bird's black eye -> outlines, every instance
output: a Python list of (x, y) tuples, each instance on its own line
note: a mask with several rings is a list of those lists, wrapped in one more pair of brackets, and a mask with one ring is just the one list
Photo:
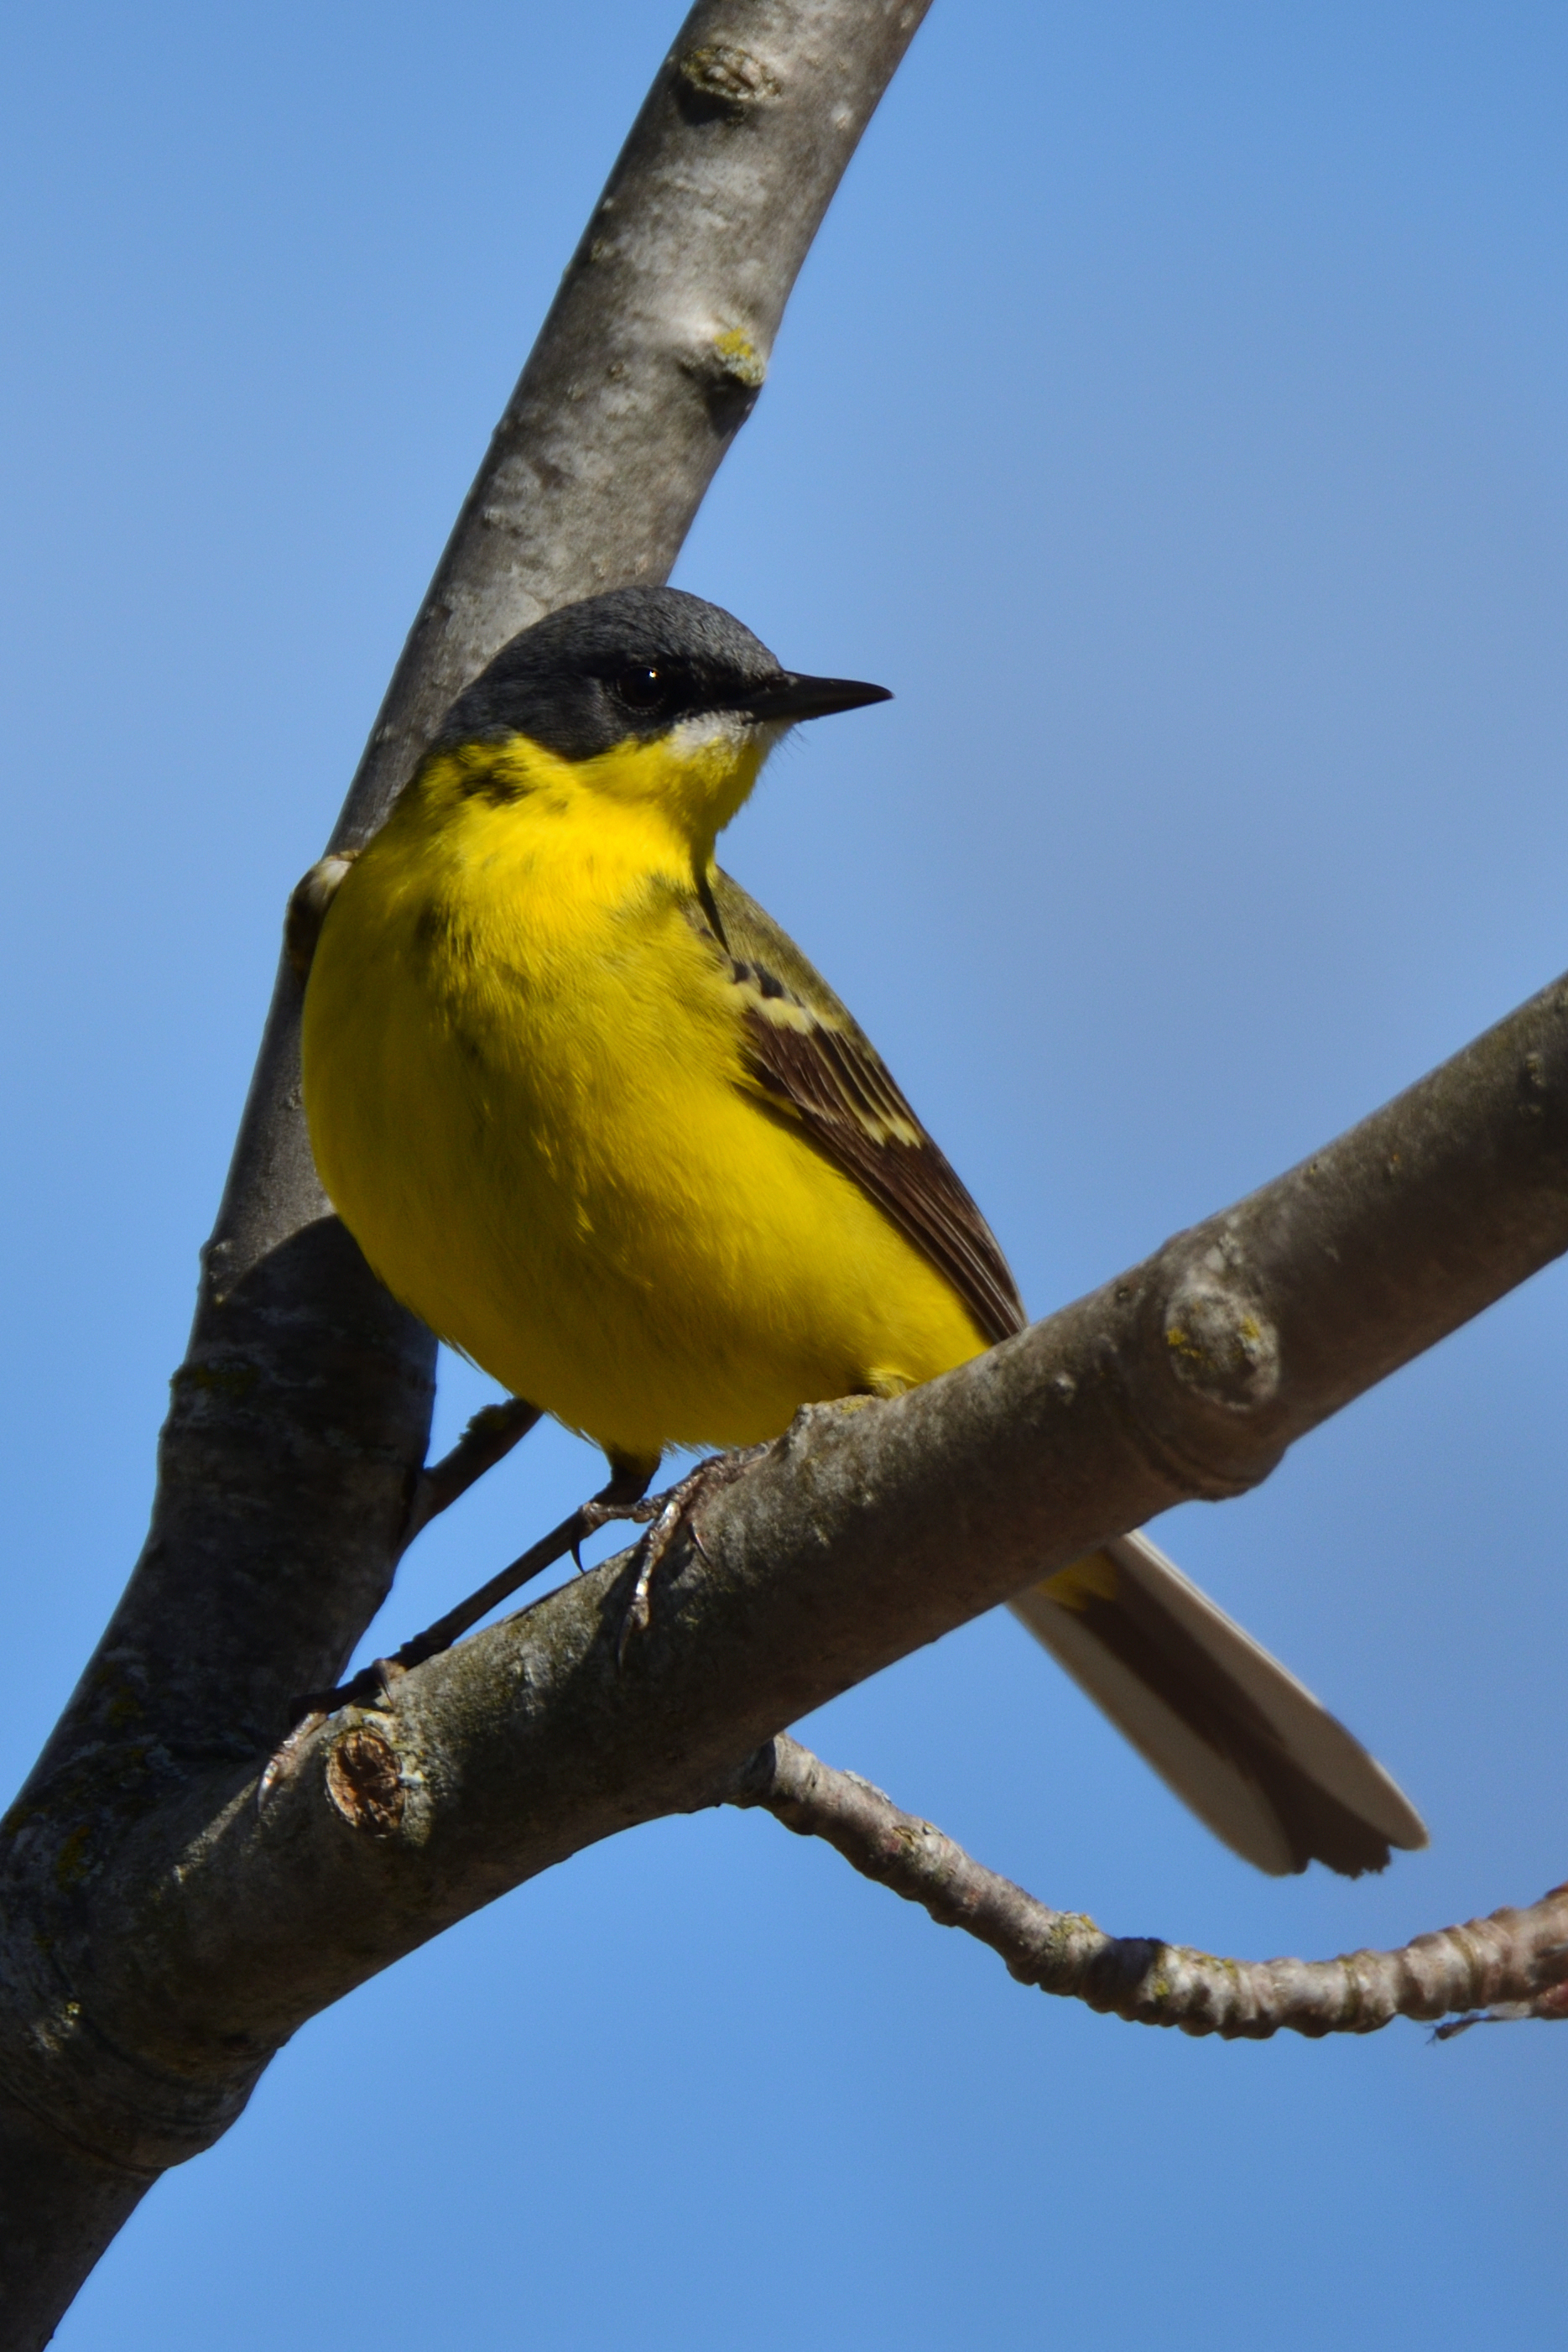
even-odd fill
[(630, 709), (640, 713), (653, 714), (668, 709), (674, 698), (674, 682), (666, 672), (653, 665), (629, 665), (615, 675), (612, 683), (616, 697)]

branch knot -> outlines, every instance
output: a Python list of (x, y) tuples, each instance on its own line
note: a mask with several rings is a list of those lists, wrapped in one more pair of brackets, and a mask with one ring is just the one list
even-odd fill
[(401, 1824), (405, 1806), (405, 1794), (398, 1756), (383, 1734), (369, 1724), (359, 1724), (347, 1730), (332, 1746), (327, 1760), (325, 1777), (328, 1793), (336, 1810), (351, 1827), (384, 1835)]
[(1243, 1413), (1272, 1404), (1280, 1387), (1280, 1341), (1276, 1328), (1229, 1270), (1216, 1265), (1219, 1252), (1212, 1251), (1186, 1275), (1166, 1299), (1163, 1337), (1167, 1362), (1178, 1383), (1209, 1402)]
[(1284, 1426), (1287, 1400), (1281, 1329), (1264, 1300), (1268, 1294), (1231, 1233), (1212, 1224), (1169, 1243), (1125, 1288), (1130, 1318), (1118, 1349), (1123, 1381), (1145, 1452), (1187, 1494), (1219, 1500), (1256, 1486), (1274, 1467), (1291, 1433)]
[(688, 120), (722, 118), (735, 122), (745, 119), (755, 107), (777, 100), (783, 92), (779, 78), (766, 62), (735, 45), (716, 43), (695, 47), (681, 58), (676, 68), (676, 96)]

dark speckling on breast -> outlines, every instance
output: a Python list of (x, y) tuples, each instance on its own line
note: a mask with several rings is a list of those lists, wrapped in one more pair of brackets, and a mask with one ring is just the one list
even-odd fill
[(465, 796), (483, 798), (495, 805), (509, 804), (523, 797), (528, 788), (522, 782), (503, 772), (497, 765), (487, 763), (465, 775), (461, 788)]
[(426, 955), (439, 954), (472, 964), (477, 960), (472, 934), (468, 925), (458, 918), (451, 907), (439, 899), (430, 899), (421, 907), (413, 922), (413, 943), (416, 950)]

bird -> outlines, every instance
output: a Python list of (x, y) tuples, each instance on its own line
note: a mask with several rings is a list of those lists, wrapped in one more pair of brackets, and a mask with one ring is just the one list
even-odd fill
[[(799, 723), (889, 699), (883, 687), (790, 671), (729, 612), (679, 589), (634, 584), (559, 607), (511, 638), (451, 706), (412, 779), (368, 844), (312, 868), (291, 908), (292, 952), (305, 981), (301, 1038), (304, 1109), (322, 1186), (371, 1268), (395, 1297), (517, 1399), (592, 1441), (611, 1467), (601, 1495), (514, 1568), (561, 1552), (603, 1517), (649, 1515), (646, 1492), (671, 1447), (718, 1448), (732, 1462), (781, 1433), (802, 1405), (852, 1396), (895, 1397), (1024, 1328), (1025, 1309), (1004, 1255), (975, 1202), (852, 1015), (787, 935), (716, 861), (716, 846), (779, 740)], [(1018, 1595), (1014, 1611), (1195, 1813), (1230, 1848), (1274, 1875), (1319, 1861), (1354, 1876), (1427, 1841), (1422, 1822), (1390, 1777), (1306, 1688), (1138, 1532), (1116, 1538)], [(401, 1655), (428, 1655), (521, 1579), (507, 1571)]]

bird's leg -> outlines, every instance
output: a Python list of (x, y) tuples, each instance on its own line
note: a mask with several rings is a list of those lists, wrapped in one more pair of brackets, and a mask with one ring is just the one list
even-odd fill
[(304, 1717), (324, 1717), (344, 1705), (382, 1703), (393, 1679), (448, 1647), (502, 1601), (549, 1567), (577, 1549), (591, 1533), (617, 1519), (653, 1517), (663, 1498), (651, 1503), (643, 1501), (658, 1463), (619, 1461), (612, 1459), (612, 1477), (599, 1492), (469, 1597), (384, 1659), (377, 1659), (343, 1685), (330, 1690), (303, 1695), (293, 1703), (296, 1725)]
[(644, 1633), (652, 1620), (652, 1581), (684, 1526), (699, 1553), (707, 1558), (695, 1515), (706, 1498), (730, 1486), (769, 1449), (763, 1444), (712, 1456), (698, 1464), (686, 1476), (643, 1507), (657, 1514), (639, 1547), (637, 1573), (622, 1622), (617, 1643), (617, 1660), (623, 1661), (632, 1640)]

